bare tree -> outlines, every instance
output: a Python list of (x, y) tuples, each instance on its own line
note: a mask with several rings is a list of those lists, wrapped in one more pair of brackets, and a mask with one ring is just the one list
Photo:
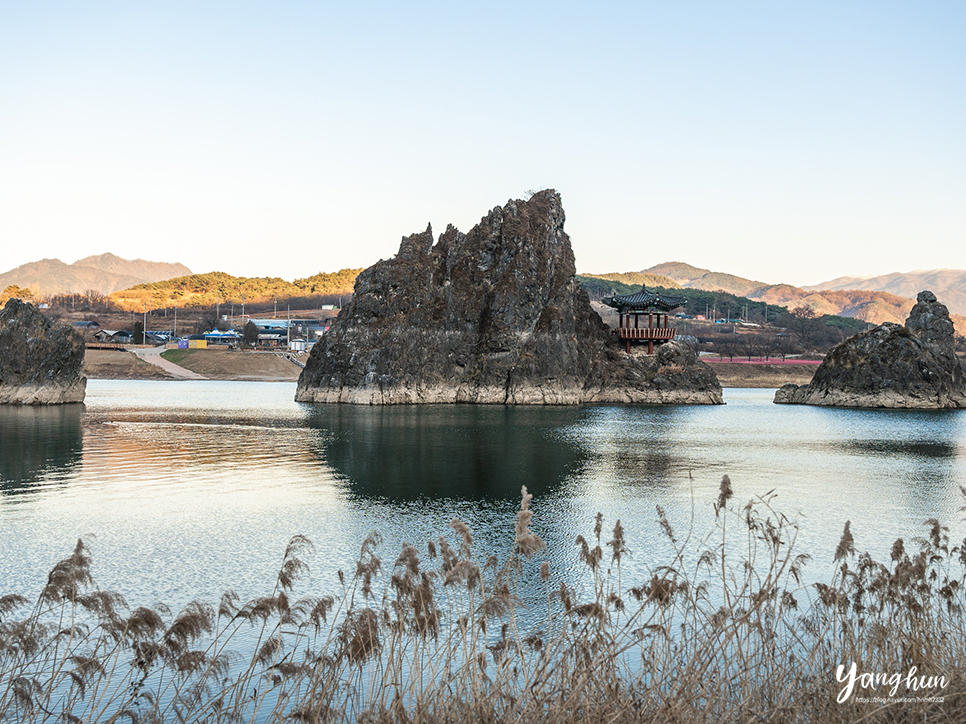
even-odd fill
[(803, 305), (790, 311), (791, 319), (789, 330), (803, 348), (808, 349), (815, 347), (822, 330), (821, 319), (813, 309)]

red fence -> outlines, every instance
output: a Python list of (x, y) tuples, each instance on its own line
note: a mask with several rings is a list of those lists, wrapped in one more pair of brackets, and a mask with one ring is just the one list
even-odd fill
[(622, 327), (617, 329), (618, 334), (621, 339), (646, 340), (668, 340), (673, 339), (676, 333), (676, 329), (672, 327), (666, 328), (641, 328), (639, 329)]

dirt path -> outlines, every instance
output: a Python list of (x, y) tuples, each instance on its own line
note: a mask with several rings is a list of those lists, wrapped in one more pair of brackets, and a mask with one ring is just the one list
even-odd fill
[(166, 349), (165, 345), (153, 348), (138, 348), (132, 350), (138, 357), (146, 362), (157, 366), (175, 377), (183, 379), (200, 380), (208, 379), (207, 377), (173, 363), (160, 356)]

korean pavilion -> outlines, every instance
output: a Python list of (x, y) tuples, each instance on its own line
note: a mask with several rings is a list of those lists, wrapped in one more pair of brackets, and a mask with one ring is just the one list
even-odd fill
[(645, 285), (640, 292), (627, 295), (616, 295), (601, 299), (601, 303), (616, 309), (619, 315), (619, 323), (616, 332), (626, 345), (626, 352), (630, 354), (632, 341), (648, 343), (648, 354), (653, 354), (655, 343), (661, 344), (674, 338), (677, 329), (669, 325), (669, 312), (686, 304), (686, 299), (648, 291)]

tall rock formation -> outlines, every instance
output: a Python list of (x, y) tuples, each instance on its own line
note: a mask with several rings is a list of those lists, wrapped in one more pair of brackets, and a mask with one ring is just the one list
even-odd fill
[(81, 373), (85, 350), (84, 340), (74, 329), (66, 325), (56, 327), (33, 306), (18, 299), (10, 299), (0, 313), (0, 404), (38, 405), (83, 402), (86, 388), (86, 378)]
[(686, 346), (670, 342), (654, 356), (623, 354), (575, 278), (575, 263), (570, 241), (563, 229), (565, 216), (558, 193), (548, 190), (494, 209), (466, 235), (449, 225), (435, 245), (431, 228), (403, 239), (396, 256), (365, 269), (356, 279), (354, 295), (324, 339), (315, 345), (299, 381), (296, 399), (303, 402), (340, 402), (364, 404), (433, 403), (570, 404), (586, 402), (721, 403), (721, 390), (714, 372)]
[(905, 325), (886, 323), (848, 339), (830, 351), (808, 385), (785, 385), (776, 392), (775, 403), (878, 408), (966, 408), (966, 378), (955, 353), (954, 330), (947, 308), (929, 291), (921, 291)]

